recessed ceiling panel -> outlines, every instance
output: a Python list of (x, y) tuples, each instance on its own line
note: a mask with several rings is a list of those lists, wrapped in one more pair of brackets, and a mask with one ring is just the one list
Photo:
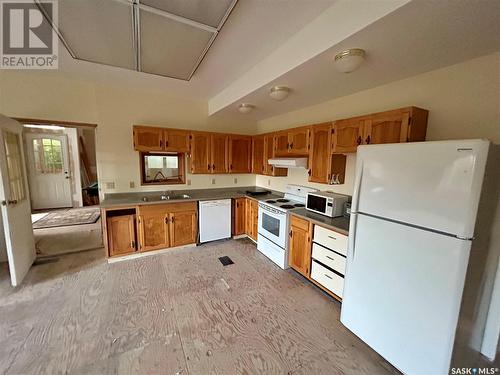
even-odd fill
[(140, 50), (141, 71), (164, 76), (186, 80), (190, 79), (192, 73), (195, 69), (214, 35), (214, 33), (179, 22), (173, 20), (156, 14), (140, 10), (140, 33), (141, 37)]
[(132, 6), (115, 1), (89, 0), (59, 0), (59, 29), (64, 39), (78, 59), (129, 69), (135, 69), (135, 58), (133, 36)]
[(217, 28), (226, 14), (232, 6), (234, 0), (141, 0), (140, 3), (161, 10), (211, 26)]

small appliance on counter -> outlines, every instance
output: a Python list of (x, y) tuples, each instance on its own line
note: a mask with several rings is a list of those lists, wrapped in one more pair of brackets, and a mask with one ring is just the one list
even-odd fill
[(310, 192), (307, 194), (306, 207), (307, 210), (324, 215), (330, 217), (338, 217), (343, 215), (344, 208), (344, 204), (349, 201), (349, 196), (335, 193), (327, 191), (321, 192)]
[(260, 188), (253, 188), (245, 191), (245, 193), (251, 196), (260, 196), (270, 194), (271, 192), (272, 191)]

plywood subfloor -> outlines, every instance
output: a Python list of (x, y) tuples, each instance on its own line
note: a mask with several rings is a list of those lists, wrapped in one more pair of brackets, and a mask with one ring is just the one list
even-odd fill
[[(292, 271), (282, 271), (258, 252), (249, 240), (230, 240), (197, 247), (174, 250), (165, 254), (111, 264), (106, 263), (103, 250), (92, 251), (62, 256), (59, 262), (39, 265), (31, 269), (24, 284), (16, 289), (9, 288), (7, 271), (0, 268), (0, 373), (13, 374), (215, 374), (389, 374), (398, 372), (350, 332), (339, 321), (340, 305)], [(226, 255), (236, 264), (223, 267), (217, 258)]]

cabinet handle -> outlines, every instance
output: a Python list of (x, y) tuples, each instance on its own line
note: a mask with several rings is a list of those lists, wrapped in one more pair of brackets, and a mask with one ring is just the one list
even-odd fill
[(291, 148), (290, 147), (290, 144), (288, 142), (287, 144), (287, 149)]
[(334, 279), (330, 276), (326, 274), (323, 275), (332, 280)]
[(212, 169), (211, 168), (210, 164), (208, 164), (207, 167), (208, 170)]
[(311, 169), (308, 169), (308, 176), (311, 176)]
[(165, 147), (168, 147), (169, 143), (168, 141), (169, 140), (165, 141)]
[(215, 170), (215, 164), (212, 164), (212, 170)]
[(168, 217), (165, 217), (165, 224), (168, 224), (169, 220)]
[(133, 240), (131, 243), (131, 247), (135, 249), (135, 243)]
[(334, 240), (336, 240), (338, 239), (334, 237), (329, 235), (328, 238), (330, 238)]
[(290, 145), (290, 149), (293, 149), (293, 141)]
[(231, 163), (229, 168), (230, 168), (231, 171), (233, 169), (233, 165)]
[(365, 141), (366, 144), (370, 144), (370, 140), (371, 141), (370, 135), (368, 135)]
[(327, 256), (325, 257), (333, 261), (334, 261), (334, 258), (329, 257), (331, 256)]
[(174, 223), (174, 218), (173, 216), (170, 220), (171, 223)]
[(291, 238), (292, 236), (292, 232), (293, 234), (292, 230), (290, 230), (289, 235)]
[(362, 140), (361, 136), (358, 136), (357, 141), (357, 145), (360, 145), (362, 141)]
[(163, 142), (161, 139), (159, 142), (159, 146), (162, 147), (163, 143)]

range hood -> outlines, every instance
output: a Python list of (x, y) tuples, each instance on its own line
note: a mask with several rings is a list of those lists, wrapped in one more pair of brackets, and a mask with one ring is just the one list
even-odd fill
[(273, 159), (269, 159), (267, 163), (275, 167), (282, 168), (307, 168), (308, 160), (307, 158), (275, 158)]

